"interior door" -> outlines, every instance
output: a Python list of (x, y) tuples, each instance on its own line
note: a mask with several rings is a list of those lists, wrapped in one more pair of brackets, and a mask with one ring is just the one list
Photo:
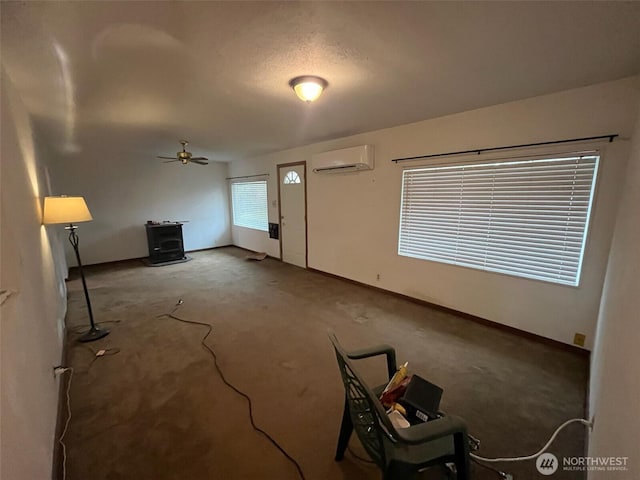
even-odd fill
[(305, 268), (307, 267), (306, 214), (306, 162), (295, 163), (278, 165), (280, 218), (280, 237), (281, 257), (282, 261)]

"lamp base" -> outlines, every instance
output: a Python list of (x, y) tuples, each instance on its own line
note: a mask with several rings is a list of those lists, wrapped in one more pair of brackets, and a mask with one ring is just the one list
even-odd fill
[(89, 342), (97, 340), (102, 338), (108, 335), (110, 331), (105, 329), (101, 329), (97, 326), (91, 328), (88, 332), (82, 335), (77, 341), (84, 342)]

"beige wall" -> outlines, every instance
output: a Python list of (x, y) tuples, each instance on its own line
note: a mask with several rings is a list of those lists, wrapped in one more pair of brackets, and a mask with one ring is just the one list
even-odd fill
[[(363, 144), (375, 145), (376, 165), (373, 171), (354, 174), (324, 176), (308, 173), (308, 258), (310, 267), (445, 306), (570, 344), (576, 331), (585, 334), (590, 349), (594, 337), (600, 298), (621, 183), (629, 153), (629, 142), (624, 140), (604, 145), (603, 155), (589, 239), (587, 244), (580, 288), (575, 288), (398, 256), (397, 246), (402, 166), (389, 161), (398, 157), (616, 133), (628, 138), (634, 128), (637, 77), (509, 103), (307, 146), (230, 164), (230, 176), (269, 173), (269, 219), (278, 222), (276, 164), (310, 159), (313, 153)], [(232, 227), (233, 244), (279, 256), (278, 242), (267, 238), (267, 233)]]
[(63, 321), (66, 310), (66, 290), (63, 278), (65, 269), (58, 231), (41, 226), (41, 212), (42, 198), (48, 194), (45, 165), (37, 156), (28, 116), (19, 98), (2, 71), (0, 180), (1, 190), (0, 289), (14, 292), (0, 307), (0, 366), (1, 370), (0, 435), (0, 477), (9, 480), (29, 480), (50, 478), (58, 400), (58, 380), (53, 377), (53, 366), (60, 364), (64, 331)]
[[(83, 264), (93, 264), (148, 256), (146, 233), (144, 225), (148, 220), (163, 221), (186, 221), (183, 227), (184, 246), (187, 251), (227, 245), (231, 244), (227, 180), (228, 168), (226, 163), (212, 162), (207, 166), (164, 163), (148, 153), (124, 152), (118, 151), (117, 144), (111, 151), (89, 146), (81, 152), (58, 156), (51, 163), (52, 188), (55, 194), (80, 195), (84, 196), (94, 220), (79, 227)], [(72, 250), (67, 248), (67, 257), (70, 265), (76, 265)], [(83, 161), (91, 156), (92, 162)]]
[(623, 473), (595, 471), (589, 474), (589, 479), (640, 478), (640, 417), (640, 348), (640, 269), (640, 103), (638, 103), (638, 119), (633, 139), (633, 146), (614, 234), (602, 300), (597, 338), (593, 358), (590, 407), (595, 423), (589, 446), (589, 456), (629, 456), (628, 471)]

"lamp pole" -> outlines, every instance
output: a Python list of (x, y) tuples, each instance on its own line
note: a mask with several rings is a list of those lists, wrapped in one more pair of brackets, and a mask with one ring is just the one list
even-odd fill
[(77, 226), (71, 223), (65, 228), (70, 231), (69, 240), (74, 250), (81, 278), (89, 316), (90, 322), (90, 330), (79, 338), (79, 341), (86, 342), (97, 340), (104, 337), (110, 333), (108, 329), (101, 329), (97, 327), (94, 321), (91, 304), (82, 264), (79, 252), (79, 238), (76, 232)]

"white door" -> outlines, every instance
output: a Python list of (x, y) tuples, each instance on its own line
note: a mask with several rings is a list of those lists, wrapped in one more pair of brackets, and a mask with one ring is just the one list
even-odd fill
[(279, 180), (280, 224), (281, 257), (284, 262), (306, 268), (306, 163), (302, 162), (298, 164), (278, 165)]

